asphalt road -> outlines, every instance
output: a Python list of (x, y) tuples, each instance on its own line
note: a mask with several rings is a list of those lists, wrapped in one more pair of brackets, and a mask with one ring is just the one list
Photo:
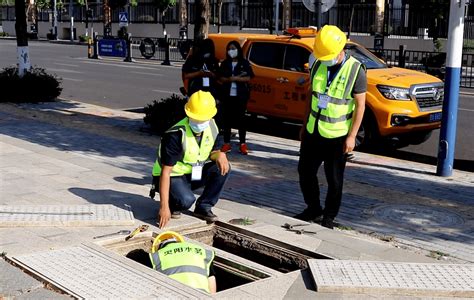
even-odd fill
[[(62, 78), (63, 93), (60, 98), (80, 101), (116, 109), (127, 110), (141, 108), (155, 100), (167, 97), (174, 93), (179, 94), (181, 67), (179, 63), (172, 66), (162, 66), (159, 61), (139, 60), (133, 63), (126, 63), (120, 59), (92, 60), (87, 58), (87, 47), (74, 45), (53, 44), (46, 42), (30, 42), (30, 56), (33, 65), (42, 67)], [(474, 124), (474, 90), (463, 89), (459, 101), (456, 147), (455, 156), (455, 169), (464, 170), (474, 172), (474, 134), (472, 128)], [(439, 130), (435, 130), (428, 141), (420, 145), (413, 145), (397, 149), (382, 147), (370, 150), (373, 153), (436, 165), (439, 135)], [(291, 138), (297, 138), (299, 127), (291, 124), (280, 124), (259, 119), (251, 121), (249, 130)], [(0, 68), (16, 64), (16, 40), (0, 40)]]

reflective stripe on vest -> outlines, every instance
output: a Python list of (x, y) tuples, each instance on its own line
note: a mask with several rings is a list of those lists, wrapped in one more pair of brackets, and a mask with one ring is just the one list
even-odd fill
[[(198, 163), (198, 162), (203, 163), (207, 161), (215, 143), (218, 133), (218, 128), (213, 119), (210, 120), (209, 127), (203, 131), (200, 144), (199, 146), (189, 124), (188, 118), (187, 117), (182, 120), (170, 128), (167, 132), (182, 131), (182, 143), (184, 156), (182, 160), (177, 162), (173, 168), (170, 176), (181, 176), (187, 174), (191, 174), (192, 170), (192, 165)], [(152, 172), (153, 176), (161, 176), (161, 142), (157, 152), (157, 158), (154, 164)]]
[(208, 279), (210, 271), (211, 264), (214, 259), (214, 252), (193, 244), (186, 242), (181, 242), (179, 243), (173, 243), (166, 246), (156, 252), (150, 254), (150, 258), (154, 269), (182, 283), (194, 288), (202, 290), (209, 293), (209, 283)]
[[(349, 57), (344, 63), (327, 88), (327, 66), (316, 63), (311, 71), (312, 77), (312, 95), (311, 110), (306, 127), (307, 131), (312, 134), (317, 123), (319, 134), (326, 138), (336, 138), (342, 136), (347, 135), (351, 125), (353, 112), (355, 105), (351, 92), (360, 68), (363, 65), (353, 57)], [(327, 94), (329, 99), (326, 109), (318, 109), (319, 94)]]

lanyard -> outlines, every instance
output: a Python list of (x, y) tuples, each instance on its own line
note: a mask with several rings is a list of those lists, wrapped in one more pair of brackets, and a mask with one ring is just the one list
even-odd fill
[(344, 55), (344, 59), (343, 60), (339, 66), (339, 68), (334, 72), (330, 72), (329, 68), (327, 68), (327, 73), (328, 71), (327, 78), (327, 82), (326, 93), (333, 80), (337, 75), (337, 74), (340, 70), (345, 62), (346, 62), (347, 56), (348, 55)]

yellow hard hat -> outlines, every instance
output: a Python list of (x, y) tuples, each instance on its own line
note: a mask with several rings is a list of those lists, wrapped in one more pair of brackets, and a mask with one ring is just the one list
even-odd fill
[(325, 25), (318, 33), (315, 38), (313, 49), (313, 53), (318, 60), (326, 61), (334, 59), (339, 53), (343, 50), (347, 40), (346, 36), (337, 26), (329, 25)]
[(192, 94), (185, 106), (185, 112), (188, 117), (198, 121), (207, 121), (216, 115), (217, 111), (216, 104), (215, 100), (211, 93), (200, 90)]
[(167, 240), (173, 240), (177, 242), (183, 242), (184, 240), (183, 236), (173, 231), (165, 231), (157, 236), (154, 241), (152, 245), (152, 249), (151, 252), (153, 253), (160, 249), (159, 248), (159, 247), (161, 243)]

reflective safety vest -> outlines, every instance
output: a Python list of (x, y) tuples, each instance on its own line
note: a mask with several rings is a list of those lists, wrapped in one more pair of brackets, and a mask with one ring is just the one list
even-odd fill
[[(203, 163), (208, 160), (216, 140), (218, 133), (218, 128), (213, 119), (210, 120), (209, 127), (204, 130), (201, 134), (202, 136), (200, 146), (198, 144), (195, 136), (189, 125), (188, 117), (187, 117), (182, 120), (170, 128), (167, 132), (180, 131), (182, 132), (182, 143), (184, 156), (182, 160), (177, 162), (172, 169), (171, 176), (181, 176), (185, 174), (192, 174), (192, 166), (198, 163)], [(157, 152), (157, 158), (154, 164), (152, 172), (153, 176), (161, 176), (161, 143)]]
[(180, 282), (193, 288), (200, 289), (210, 294), (208, 277), (210, 273), (210, 267), (215, 255), (213, 251), (205, 249), (197, 245), (186, 242), (175, 242), (167, 245), (163, 248), (154, 253), (150, 253), (150, 258), (154, 269)]
[[(335, 138), (347, 135), (351, 126), (353, 113), (355, 105), (352, 95), (352, 90), (360, 68), (364, 66), (356, 59), (350, 56), (342, 65), (329, 86), (327, 86), (328, 74), (327, 67), (319, 62), (315, 63), (311, 71), (312, 85), (312, 93), (311, 110), (306, 127), (307, 131), (312, 135), (316, 124), (320, 135), (326, 138)], [(328, 102), (326, 108), (319, 108), (318, 105), (321, 95), (327, 95)]]

